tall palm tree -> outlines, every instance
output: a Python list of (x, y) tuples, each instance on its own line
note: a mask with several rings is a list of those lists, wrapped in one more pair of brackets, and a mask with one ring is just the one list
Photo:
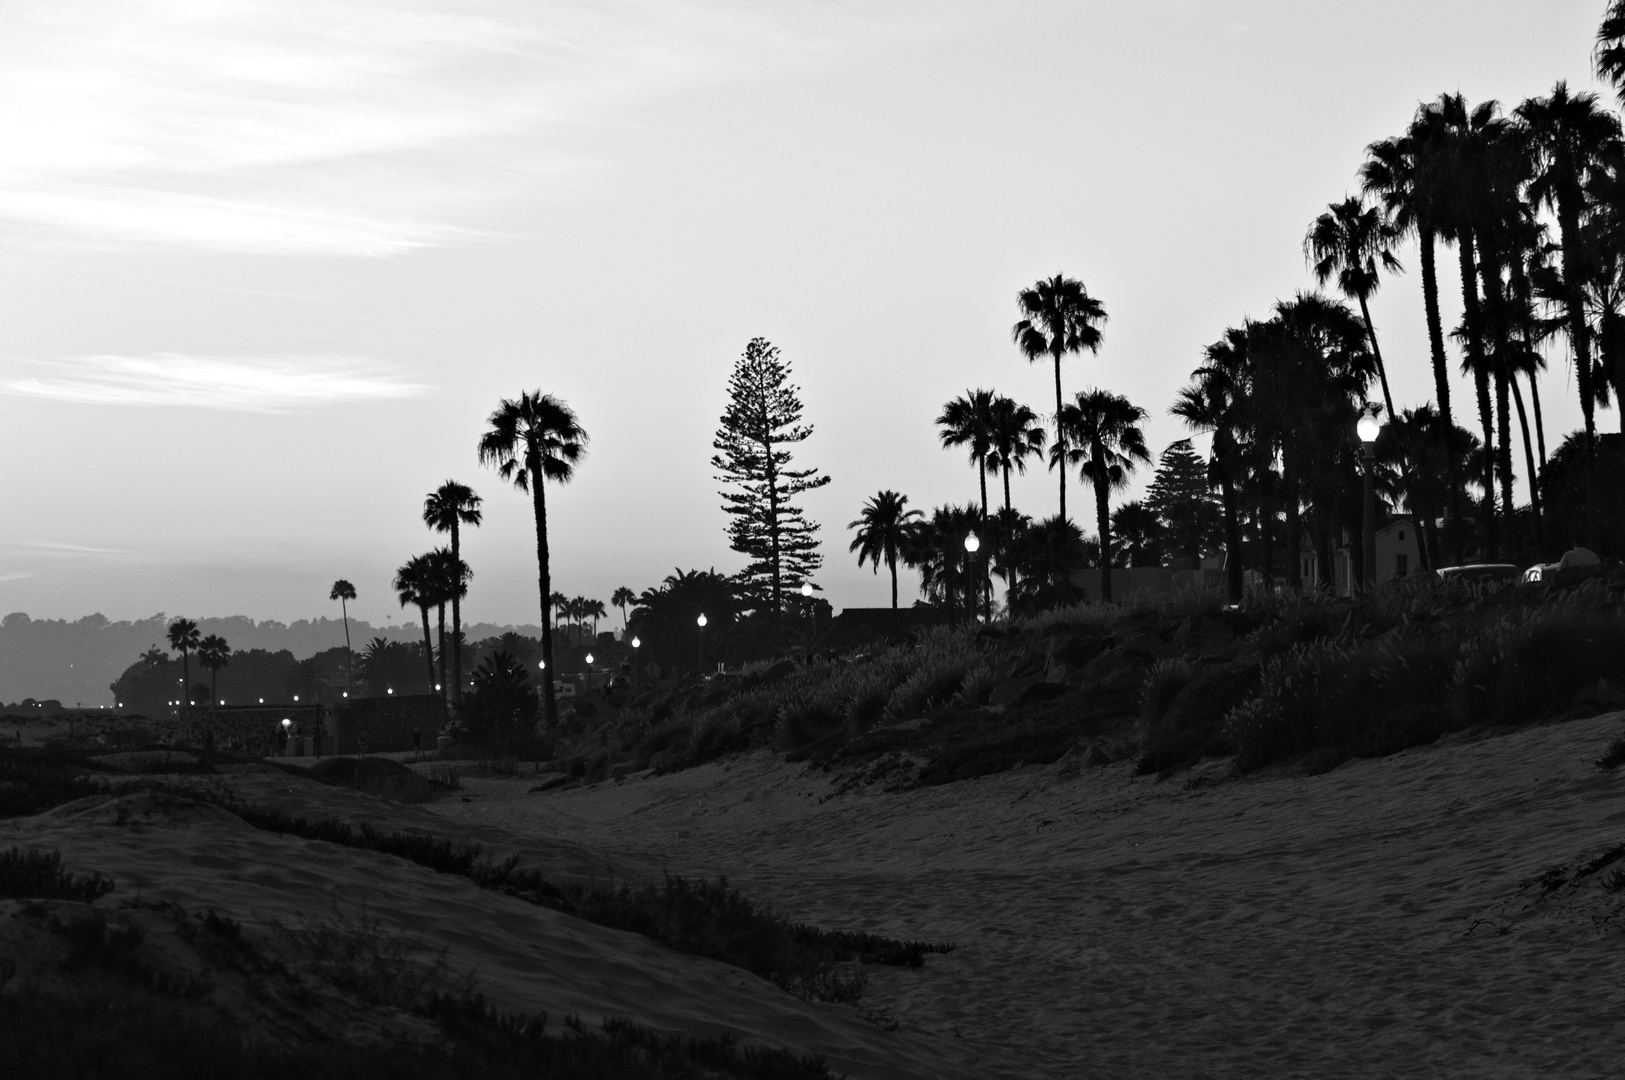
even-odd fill
[(994, 399), (991, 410), (990, 445), (986, 460), (989, 466), (1002, 474), (1005, 511), (1011, 511), (1010, 477), (1012, 470), (1025, 474), (1027, 457), (1042, 457), (1046, 433), (1044, 428), (1038, 425), (1038, 415), (1028, 406), (1001, 395)]
[(1059, 517), (1066, 521), (1066, 435), (1058, 419), (1063, 408), (1060, 366), (1063, 356), (1085, 350), (1097, 354), (1103, 339), (1101, 328), (1108, 319), (1103, 305), (1089, 294), (1081, 282), (1058, 274), (1018, 293), (1017, 304), (1022, 318), (1012, 327), (1012, 339), (1030, 363), (1046, 356), (1053, 360), (1057, 420), (1056, 447), (1051, 460), (1063, 462), (1059, 470)]
[(860, 569), (867, 558), (876, 574), (882, 562), (888, 567), (891, 577), (891, 608), (898, 608), (897, 561), (909, 550), (912, 536), (922, 515), (921, 511), (907, 509), (907, 496), (888, 490), (882, 490), (866, 502), (859, 519), (849, 523), (848, 528), (858, 530), (848, 550), (857, 553)]
[[(428, 553), (429, 564), (434, 577), (438, 627), (439, 653), (439, 685), (444, 700), (453, 698), (447, 687), (447, 650), (455, 655), (461, 651), (455, 628), (452, 641), (448, 642), (445, 630), (445, 607), (448, 602), (452, 604), (454, 612), (461, 598), (466, 595), (472, 576), (472, 569), (448, 547), (439, 547)], [(461, 664), (454, 661), (454, 678), (461, 679)]]
[(1376, 363), (1387, 415), (1395, 416), (1394, 404), (1367, 300), (1378, 290), (1381, 270), (1397, 274), (1402, 267), (1391, 251), (1399, 232), (1380, 207), (1365, 205), (1361, 199), (1346, 197), (1344, 201), (1334, 204), (1311, 225), (1304, 242), (1304, 251), (1318, 283), (1323, 285), (1335, 276), (1339, 290), (1346, 296), (1358, 301)]
[(179, 617), (168, 626), (168, 642), (172, 650), (181, 652), (183, 659), (183, 693), (179, 696), (182, 704), (190, 704), (191, 688), (189, 672), (189, 653), (199, 647), (201, 636), (195, 621)]
[(211, 672), (211, 704), (219, 703), (217, 681), (218, 671), (228, 665), (232, 649), (221, 635), (212, 634), (202, 638), (197, 647), (200, 664)]
[(986, 479), (989, 455), (992, 447), (994, 393), (988, 390), (978, 388), (948, 402), (937, 419), (942, 445), (946, 448), (965, 446), (978, 473), (982, 518), (986, 518), (988, 506)]
[(1109, 494), (1127, 487), (1129, 476), (1138, 463), (1150, 464), (1151, 459), (1140, 424), (1147, 419), (1147, 412), (1119, 395), (1100, 389), (1091, 389), (1077, 394), (1074, 402), (1062, 410), (1061, 421), (1075, 445), (1062, 464), (1079, 464), (1084, 477), (1094, 484), (1100, 549), (1101, 597), (1104, 602), (1111, 599), (1111, 553)]
[(1599, 78), (1612, 83), (1625, 102), (1625, 0), (1610, 0), (1598, 30), (1594, 56), (1596, 72)]
[(1244, 332), (1230, 329), (1225, 338), (1208, 347), (1205, 364), (1192, 373), (1192, 384), (1181, 390), (1170, 412), (1183, 420), (1190, 429), (1211, 434), (1212, 445), (1209, 476), (1220, 487), (1225, 539), (1227, 592), (1231, 603), (1240, 603), (1244, 593), (1244, 570), (1242, 562), (1242, 541), (1236, 483), (1241, 469), (1239, 453), (1243, 427), (1239, 404), (1246, 391), (1238, 350), (1244, 347)]
[(554, 592), (549, 595), (547, 606), (544, 612), (544, 622), (551, 618), (555, 623), (567, 617), (567, 609), (571, 599), (561, 592)]
[[(454, 566), (463, 566), (460, 554), (460, 525), (478, 526), (482, 523), (481, 498), (469, 487), (449, 479), (438, 488), (426, 496), (423, 511), (424, 523), (436, 531), (449, 534), (451, 559)], [(460, 605), (466, 588), (454, 592), (452, 599), (453, 646), (452, 651), (452, 700), (460, 700), (462, 684), (462, 639)]]
[(435, 672), (434, 650), (430, 631), (429, 612), (437, 603), (441, 594), (436, 569), (428, 555), (417, 555), (397, 569), (391, 586), (397, 593), (401, 606), (414, 605), (419, 609), (422, 624), (424, 653), (429, 687), (433, 687), (436, 681)]
[(348, 694), (354, 694), (353, 677), (353, 654), (347, 620), (347, 600), (356, 598), (357, 594), (354, 585), (344, 579), (339, 579), (333, 583), (329, 599), (341, 601), (341, 616), (343, 620), (346, 640), (347, 678), (346, 690)]
[(551, 627), (547, 617), (551, 591), (545, 496), (545, 482), (566, 483), (574, 476), (577, 464), (585, 455), (588, 437), (571, 408), (552, 395), (524, 392), (518, 400), (504, 399), (488, 419), (489, 428), (479, 441), (478, 452), (482, 463), (495, 465), (501, 477), (532, 496), (537, 538), (539, 604), (543, 620), (543, 661), (549, 674), (542, 682), (545, 716), (549, 729), (557, 725), (557, 707), (553, 679), (553, 651)]
[(623, 636), (629, 625), (627, 614), (627, 605), (636, 603), (637, 595), (630, 588), (623, 586), (617, 588), (613, 593), (610, 601), (611, 605), (620, 609), (623, 614)]
[(593, 619), (593, 640), (596, 641), (598, 634), (598, 620), (607, 616), (607, 611), (602, 601), (588, 598), (584, 603), (583, 611), (584, 616)]

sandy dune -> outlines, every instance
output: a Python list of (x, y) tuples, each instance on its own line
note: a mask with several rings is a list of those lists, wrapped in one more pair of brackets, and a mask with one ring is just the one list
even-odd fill
[(1625, 893), (1608, 868), (1582, 875), (1585, 862), (1625, 841), (1625, 770), (1604, 773), (1592, 764), (1625, 720), (1616, 714), (1349, 764), (1317, 779), (1278, 774), (1224, 780), (1224, 765), (1158, 782), (1119, 764), (1066, 777), (1054, 766), (914, 792), (835, 791), (830, 776), (761, 753), (668, 776), (529, 795), (534, 779), (464, 779), (468, 797), (408, 807), (262, 770), (218, 778), (246, 800), (475, 841), (556, 873), (598, 878), (725, 874), (750, 895), (817, 925), (958, 943), (917, 970), (873, 968), (862, 1008), (804, 1004), (747, 974), (498, 895), (387, 857), (259, 832), (224, 813), (132, 795), (0, 824), (0, 843), (58, 847), (70, 869), (109, 873), (120, 886), (100, 907), (136, 896), (222, 910), (259, 931), (330, 913), (335, 903), (448, 947), (453, 972), (475, 970), (480, 988), (504, 1008), (627, 1018), (667, 1030), (735, 1033), (746, 1040), (822, 1054), (855, 1077), (1614, 1076), (1625, 1048)]
[[(830, 777), (760, 755), (669, 776), (533, 796), (509, 781), (470, 782), (475, 801), (436, 806), (447, 818), (539, 836), (566, 837), (612, 856), (691, 874), (724, 873), (748, 892), (817, 925), (957, 941), (959, 949), (918, 971), (873, 968), (866, 1002), (909, 1032), (972, 1052), (979, 1076), (1613, 1076), (1625, 1065), (1625, 891), (1609, 891), (1605, 871), (1572, 880), (1579, 863), (1625, 841), (1625, 770), (1604, 773), (1592, 764), (1625, 719), (1618, 714), (1350, 763), (1323, 777), (1264, 776), (1188, 787), (1189, 773), (1159, 783), (1120, 764), (1060, 780), (1052, 767), (896, 795), (860, 789), (830, 799)], [(1532, 880), (1553, 866), (1567, 867), (1566, 882), (1548, 893)]]

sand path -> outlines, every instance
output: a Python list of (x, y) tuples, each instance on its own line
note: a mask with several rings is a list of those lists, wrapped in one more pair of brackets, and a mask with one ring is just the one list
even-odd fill
[(431, 811), (453, 823), (582, 844), (626, 865), (645, 863), (687, 874), (724, 874), (748, 892), (816, 925), (956, 941), (959, 949), (916, 970), (872, 968), (866, 1002), (930, 1044), (963, 1047), (983, 1076), (1428, 1076), (1617, 1076), (1625, 1043), (1625, 892), (1608, 892), (1597, 873), (1545, 898), (1533, 878), (1625, 841), (1625, 770), (1604, 773), (1592, 764), (1623, 723), (1613, 715), (1350, 763), (1322, 777), (1261, 776), (1189, 789), (1186, 774), (1161, 783), (1118, 765), (1059, 780), (1053, 767), (895, 795), (860, 789), (831, 798), (830, 777), (761, 753), (673, 775), (535, 795), (514, 781), (465, 779), (474, 801), (437, 803)]

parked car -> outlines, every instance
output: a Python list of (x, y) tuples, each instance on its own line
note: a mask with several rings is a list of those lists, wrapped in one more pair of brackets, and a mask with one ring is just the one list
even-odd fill
[(1494, 591), (1518, 583), (1523, 577), (1523, 571), (1514, 564), (1498, 563), (1483, 563), (1440, 568), (1434, 572), (1443, 583), (1462, 582), (1475, 591)]
[(1536, 584), (1548, 579), (1561, 568), (1561, 563), (1553, 563), (1539, 564), (1529, 567), (1524, 571), (1522, 581), (1526, 584)]

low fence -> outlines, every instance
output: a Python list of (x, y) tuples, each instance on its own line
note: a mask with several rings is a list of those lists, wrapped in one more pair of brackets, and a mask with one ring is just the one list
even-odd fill
[(175, 741), (259, 757), (289, 754), (288, 740), (293, 739), (292, 754), (357, 754), (411, 750), (414, 732), (419, 734), (422, 746), (432, 748), (443, 721), (440, 698), (434, 694), (354, 699), (338, 704), (303, 706), (234, 706), (182, 708), (172, 730)]

